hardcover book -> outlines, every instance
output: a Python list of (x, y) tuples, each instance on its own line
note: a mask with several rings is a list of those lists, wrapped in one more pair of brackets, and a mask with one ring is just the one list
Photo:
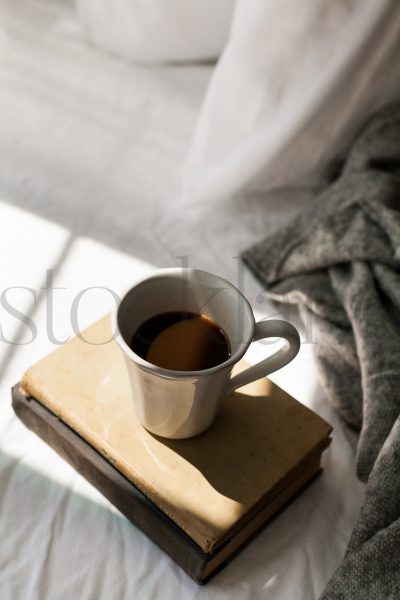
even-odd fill
[[(123, 354), (111, 337), (110, 320), (107, 316), (30, 368), (13, 391), (13, 407), (20, 419), (41, 437), (95, 486), (128, 518), (166, 552), (199, 583), (204, 583), (219, 569), (280, 509), (320, 471), (321, 454), (330, 442), (331, 427), (324, 420), (265, 378), (244, 387), (224, 399), (217, 420), (210, 429), (197, 437), (185, 440), (169, 440), (152, 435), (139, 424), (133, 411), (132, 394)], [(238, 369), (247, 366), (239, 363)]]

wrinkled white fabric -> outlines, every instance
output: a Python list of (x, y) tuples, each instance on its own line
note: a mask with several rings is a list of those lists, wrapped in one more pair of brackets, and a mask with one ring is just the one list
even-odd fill
[[(237, 256), (244, 249), (281, 224), (309, 201), (300, 191), (269, 195), (267, 199), (258, 196), (183, 210), (177, 207), (183, 164), (211, 69), (207, 67), (142, 68), (124, 63), (60, 34), (59, 20), (73, 19), (73, 6), (65, 0), (0, 0), (2, 23), (11, 45), (0, 56), (0, 293), (12, 286), (23, 286), (36, 292), (36, 300), (28, 290), (10, 290), (8, 299), (22, 311), (28, 311), (38, 330), (32, 343), (30, 329), (0, 305), (0, 323), (3, 337), (20, 345), (0, 341), (0, 600), (191, 600), (316, 600), (342, 558), (363, 497), (363, 486), (355, 479), (353, 454), (338, 419), (318, 387), (312, 352), (312, 323), (307, 324), (300, 353), (292, 363), (273, 376), (275, 381), (334, 425), (333, 443), (323, 458), (324, 473), (208, 585), (199, 588), (179, 567), (115, 510), (110, 503), (14, 417), (10, 404), (10, 388), (31, 364), (57, 346), (50, 339), (48, 313), (53, 312), (53, 335), (58, 342), (72, 335), (70, 310), (73, 300), (81, 290), (99, 285), (121, 292), (127, 285), (155, 268), (187, 264), (220, 274), (241, 287), (260, 319), (271, 315), (295, 319), (293, 314), (277, 315), (250, 274), (241, 270)], [(79, 323), (83, 328), (113, 306), (110, 294), (100, 288), (86, 292), (80, 304)], [(53, 269), (55, 291), (50, 312), (43, 289), (47, 269)], [(268, 347), (256, 342), (247, 357), (253, 363), (264, 357)]]
[(219, 56), (227, 40), (235, 0), (176, 0), (115, 0), (111, 3), (107, 0), (77, 0), (78, 13), (83, 30), (88, 39), (100, 46), (126, 59), (148, 63), (157, 62), (202, 60), (213, 59)]
[(316, 183), (331, 159), (344, 150), (367, 114), (400, 95), (400, 70), (397, 62), (400, 52), (400, 2), (396, 0), (309, 0), (238, 0), (229, 41), (214, 71), (198, 121), (186, 168), (185, 181), (185, 203), (211, 201), (231, 195), (247, 187), (259, 190)]

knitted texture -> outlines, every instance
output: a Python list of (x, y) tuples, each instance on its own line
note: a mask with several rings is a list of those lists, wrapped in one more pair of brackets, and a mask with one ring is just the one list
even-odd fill
[(266, 294), (277, 302), (296, 304), (307, 323), (312, 323), (316, 354), (322, 384), (327, 396), (353, 431), (359, 432), (357, 447), (357, 476), (367, 483), (366, 497), (344, 559), (325, 590), (322, 600), (357, 599), (367, 600), (400, 598), (400, 260), (400, 105), (395, 104), (371, 118), (358, 137), (338, 178), (317, 197), (315, 204), (276, 233), (244, 252), (243, 259), (266, 287)]

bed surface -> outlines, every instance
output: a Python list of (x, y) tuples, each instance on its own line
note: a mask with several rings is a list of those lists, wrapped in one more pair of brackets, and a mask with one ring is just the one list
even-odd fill
[[(309, 202), (309, 194), (299, 190), (261, 197), (248, 195), (215, 205), (185, 207), (180, 195), (180, 179), (193, 127), (213, 67), (205, 65), (161, 68), (128, 65), (82, 44), (70, 2), (0, 0), (0, 77), (0, 280), (1, 284), (0, 405), (0, 597), (16, 600), (170, 598), (309, 600), (316, 599), (342, 558), (363, 497), (363, 486), (354, 479), (354, 456), (337, 416), (328, 405), (317, 382), (312, 352), (312, 322), (303, 334), (303, 343), (296, 361), (270, 378), (334, 425), (333, 442), (323, 459), (324, 474), (207, 586), (202, 589), (52, 451), (18, 422), (11, 409), (10, 388), (30, 365), (73, 334), (71, 309), (79, 294), (79, 327), (84, 327), (112, 308), (112, 290), (118, 294), (131, 282), (155, 268), (185, 264), (213, 271), (240, 285), (260, 319), (277, 313), (261, 294), (261, 287), (237, 259), (241, 250), (265, 235)], [(254, 344), (246, 357), (253, 363), (266, 354), (266, 345)], [(30, 317), (25, 323), (11, 306)], [(296, 322), (295, 313), (279, 315)]]

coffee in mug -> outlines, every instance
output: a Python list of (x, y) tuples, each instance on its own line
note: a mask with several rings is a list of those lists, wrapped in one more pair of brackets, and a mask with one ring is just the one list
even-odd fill
[(138, 327), (131, 340), (130, 347), (135, 353), (154, 365), (167, 369), (178, 371), (199, 371), (213, 367), (226, 361), (230, 356), (230, 344), (222, 328), (206, 315), (185, 311), (170, 311), (153, 316), (148, 319)]

